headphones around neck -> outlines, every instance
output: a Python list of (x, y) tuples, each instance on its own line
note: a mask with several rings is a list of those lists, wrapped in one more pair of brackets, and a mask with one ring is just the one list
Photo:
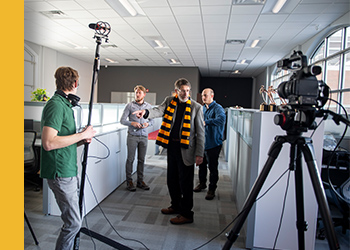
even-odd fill
[(62, 90), (57, 90), (55, 93), (69, 100), (73, 106), (73, 107), (78, 106), (79, 106), (78, 102), (80, 101), (80, 97), (76, 96), (78, 95), (70, 94), (66, 95)]

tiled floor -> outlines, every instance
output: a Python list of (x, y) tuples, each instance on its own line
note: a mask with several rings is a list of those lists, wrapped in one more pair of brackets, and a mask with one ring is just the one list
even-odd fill
[[(206, 245), (200, 248), (204, 250), (221, 249), (227, 240), (224, 233), (229, 231), (232, 225), (225, 229), (237, 214), (231, 187), (231, 182), (226, 162), (220, 160), (220, 178), (216, 195), (213, 201), (204, 200), (205, 192), (194, 193), (194, 209), (195, 215), (193, 224), (180, 225), (172, 225), (169, 221), (172, 216), (160, 214), (160, 209), (169, 206), (169, 198), (166, 183), (166, 155), (158, 156), (148, 157), (145, 169), (145, 181), (152, 189), (148, 191), (139, 189), (135, 192), (127, 191), (124, 183), (118, 188), (85, 217), (84, 226), (90, 229), (132, 249), (150, 249), (154, 250), (185, 249), (196, 249), (205, 244), (215, 236), (220, 235)], [(36, 249), (49, 250), (54, 248), (59, 229), (62, 223), (59, 217), (53, 216), (46, 216), (42, 214), (42, 193), (33, 191), (33, 187), (27, 186), (24, 193), (25, 210), (39, 242), (39, 246), (35, 245), (26, 223), (24, 223), (24, 249), (29, 250)], [(88, 235), (81, 234), (80, 249), (96, 249), (101, 250), (113, 248), (99, 241), (91, 239)], [(241, 235), (231, 249), (244, 249), (244, 235)], [(349, 231), (347, 234), (340, 237), (339, 241), (345, 246), (349, 247)], [(328, 249), (327, 241), (317, 241), (315, 249)], [(195, 177), (197, 180), (197, 170)]]

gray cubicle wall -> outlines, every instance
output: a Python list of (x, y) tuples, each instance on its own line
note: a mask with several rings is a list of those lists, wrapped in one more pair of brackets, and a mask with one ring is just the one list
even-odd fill
[(98, 102), (107, 103), (111, 103), (111, 92), (128, 92), (133, 91), (133, 89), (136, 85), (140, 84), (149, 89), (149, 92), (156, 93), (156, 104), (160, 104), (166, 96), (170, 95), (174, 88), (174, 82), (178, 79), (183, 77), (189, 80), (192, 85), (192, 96), (196, 99), (199, 88), (199, 71), (197, 67), (160, 67), (118, 66), (109, 66), (106, 68), (102, 67), (99, 74), (98, 89)]

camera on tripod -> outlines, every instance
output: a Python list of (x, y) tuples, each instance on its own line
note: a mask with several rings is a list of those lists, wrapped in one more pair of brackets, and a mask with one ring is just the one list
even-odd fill
[(316, 110), (322, 108), (327, 102), (329, 94), (329, 87), (323, 81), (319, 81), (316, 76), (322, 73), (322, 67), (313, 65), (309, 66), (308, 67), (307, 58), (301, 51), (294, 51), (290, 58), (283, 59), (277, 62), (277, 67), (286, 70), (290, 70), (294, 71), (289, 80), (281, 83), (277, 88), (277, 92), (280, 97), (289, 100), (288, 105), (280, 105), (279, 110), (280, 114), (275, 116), (275, 124), (281, 126), (281, 128), (290, 132), (294, 132), (299, 133), (307, 131), (308, 128), (313, 129), (315, 125), (314, 120), (316, 116)]
[(307, 57), (300, 51), (294, 51), (290, 58), (284, 59), (277, 62), (277, 67), (286, 70), (291, 70), (295, 71), (292, 75), (288, 81), (283, 82), (279, 85), (277, 90), (280, 97), (289, 100), (289, 104), (295, 106), (315, 106), (319, 108), (323, 107), (326, 102), (327, 102), (329, 93), (329, 87), (322, 81), (318, 81), (316, 76), (322, 73), (322, 68), (316, 65), (308, 66), (307, 61)]

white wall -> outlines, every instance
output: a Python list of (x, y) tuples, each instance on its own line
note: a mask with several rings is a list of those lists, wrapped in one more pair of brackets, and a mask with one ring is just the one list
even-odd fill
[[(50, 97), (53, 95), (56, 89), (55, 82), (54, 74), (57, 68), (61, 66), (68, 66), (73, 68), (77, 70), (80, 77), (79, 81), (80, 83), (77, 95), (81, 98), (81, 102), (89, 102), (90, 98), (92, 79), (94, 54), (91, 55), (91, 63), (84, 62), (75, 58), (61, 53), (52, 49), (42, 46), (26, 41), (24, 41), (25, 45), (30, 48), (38, 54), (37, 67), (39, 67), (39, 75), (36, 77), (35, 86), (34, 88), (41, 88), (46, 89)], [(26, 93), (24, 97), (24, 101), (30, 101), (30, 94)], [(97, 86), (95, 86), (94, 97), (94, 103), (97, 99)]]

